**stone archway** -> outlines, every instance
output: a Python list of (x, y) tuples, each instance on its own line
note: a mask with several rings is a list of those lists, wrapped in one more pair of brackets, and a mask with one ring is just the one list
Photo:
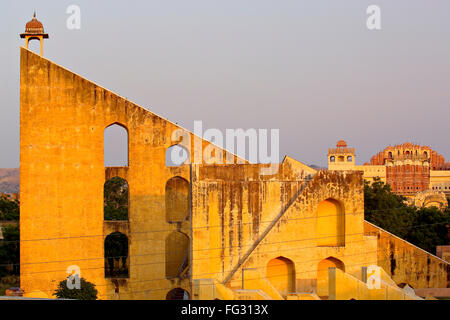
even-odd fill
[(189, 218), (190, 204), (190, 190), (189, 182), (183, 178), (177, 176), (168, 180), (166, 184), (165, 189), (166, 222), (171, 223), (182, 222)]
[(189, 268), (189, 249), (190, 241), (189, 237), (185, 234), (177, 231), (172, 231), (167, 237), (165, 243), (165, 271), (167, 279), (172, 279), (177, 277), (181, 277), (185, 273), (187, 268)]
[(190, 297), (189, 292), (181, 288), (176, 288), (169, 291), (166, 296), (166, 300), (190, 300)]
[(105, 128), (104, 133), (104, 167), (128, 167), (129, 163), (129, 138), (128, 129), (125, 125), (118, 123), (113, 123)]
[(330, 198), (329, 198), (319, 203), (317, 211), (317, 246), (345, 246), (345, 216), (344, 209), (340, 201)]
[(109, 220), (124, 221), (128, 220), (129, 216), (129, 186), (127, 181), (119, 177), (114, 177), (105, 182), (104, 187), (104, 220)]
[(128, 237), (124, 234), (119, 232), (115, 232), (110, 234), (106, 237), (104, 241), (105, 275), (106, 278), (129, 278), (129, 244)]
[(289, 259), (281, 256), (276, 258), (269, 261), (267, 265), (266, 273), (266, 277), (269, 282), (277, 289), (279, 293), (285, 296), (289, 293), (295, 292), (295, 270), (294, 263)]
[(329, 268), (336, 268), (341, 270), (345, 272), (345, 267), (344, 263), (340, 260), (336, 258), (332, 257), (328, 257), (328, 258), (321, 260), (318, 265), (317, 274), (317, 295), (321, 297), (328, 297), (329, 293)]

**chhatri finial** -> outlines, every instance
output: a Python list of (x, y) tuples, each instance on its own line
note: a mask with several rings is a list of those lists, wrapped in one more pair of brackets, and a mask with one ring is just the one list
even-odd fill
[(36, 11), (34, 11), (34, 13), (33, 18), (36, 19)]

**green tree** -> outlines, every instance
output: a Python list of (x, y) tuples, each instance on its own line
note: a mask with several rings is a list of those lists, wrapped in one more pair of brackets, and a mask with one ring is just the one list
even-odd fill
[(422, 208), (417, 210), (413, 213), (414, 217), (414, 227), (410, 229), (406, 237), (406, 240), (434, 254), (436, 251), (436, 245), (448, 245), (450, 242), (449, 234), (450, 216), (450, 212), (447, 211), (443, 212), (434, 206), (430, 208)]
[(7, 275), (20, 275), (20, 245), (19, 241), (20, 237), (19, 230), (19, 226), (9, 225), (2, 228), (3, 238), (4, 238), (0, 243), (0, 277)]
[(106, 182), (104, 186), (104, 220), (128, 220), (128, 185), (126, 181), (118, 177), (114, 177)]
[(58, 284), (58, 288), (55, 292), (55, 295), (60, 299), (65, 299), (88, 300), (96, 300), (97, 298), (98, 292), (93, 283), (87, 281), (83, 278), (80, 278), (80, 289), (74, 288), (70, 289), (68, 285), (67, 286), (67, 281), (72, 281), (68, 278), (62, 281)]
[(0, 196), (0, 220), (17, 221), (19, 220), (19, 202), (16, 200), (11, 200), (4, 196)]
[(404, 239), (414, 223), (412, 213), (416, 210), (412, 207), (407, 206), (404, 202), (405, 198), (395, 194), (391, 190), (389, 185), (384, 183), (377, 177), (371, 185), (365, 180), (364, 192), (365, 214), (365, 219), (370, 222)]
[(413, 206), (409, 206), (404, 202), (405, 198), (395, 194), (391, 190), (389, 185), (384, 183), (377, 178), (372, 184), (365, 182), (364, 192), (365, 208), (365, 219), (370, 222), (396, 235), (429, 252), (434, 253), (437, 245), (449, 245), (450, 208), (443, 212), (436, 208), (417, 208)]

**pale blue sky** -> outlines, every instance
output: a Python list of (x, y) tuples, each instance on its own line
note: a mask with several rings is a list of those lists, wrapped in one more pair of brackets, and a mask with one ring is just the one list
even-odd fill
[[(280, 156), (287, 154), (308, 164), (326, 165), (326, 150), (342, 138), (357, 149), (357, 163), (363, 163), (387, 145), (408, 141), (429, 145), (450, 160), (450, 126), (450, 89), (450, 0), (401, 0), (391, 1), (341, 0), (251, 0), (89, 1), (73, 0), (69, 1), (5, 0), (0, 5), (0, 36), (3, 42), (0, 48), (0, 167), (17, 167), (19, 163), (19, 48), (24, 42), (19, 36), (35, 10), (50, 36), (45, 45), (45, 57), (189, 129), (193, 129), (194, 120), (203, 120), (205, 128), (280, 128)], [(366, 27), (366, 7), (371, 4), (380, 5), (382, 14), (382, 31), (369, 31)], [(82, 13), (81, 30), (70, 31), (66, 27), (66, 7), (71, 4), (79, 5)]]

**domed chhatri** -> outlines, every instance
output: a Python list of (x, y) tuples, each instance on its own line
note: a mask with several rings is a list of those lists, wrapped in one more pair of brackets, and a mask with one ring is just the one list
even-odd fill
[(49, 35), (45, 33), (44, 34), (44, 29), (43, 24), (39, 21), (38, 21), (36, 17), (36, 13), (34, 13), (32, 20), (29, 21), (26, 25), (25, 29), (25, 33), (20, 34), (20, 38), (25, 38), (26, 43), (25, 45), (28, 50), (30, 40), (38, 40), (40, 41), (41, 51), (41, 56), (43, 56), (43, 39), (48, 39)]
[(339, 148), (340, 147), (346, 148), (347, 147), (347, 143), (343, 140), (340, 140), (338, 141), (336, 146)]
[(25, 32), (28, 33), (33, 33), (37, 34), (44, 33), (44, 31), (43, 24), (39, 21), (38, 21), (36, 17), (36, 13), (34, 13), (33, 18), (33, 19), (26, 24), (26, 28)]

